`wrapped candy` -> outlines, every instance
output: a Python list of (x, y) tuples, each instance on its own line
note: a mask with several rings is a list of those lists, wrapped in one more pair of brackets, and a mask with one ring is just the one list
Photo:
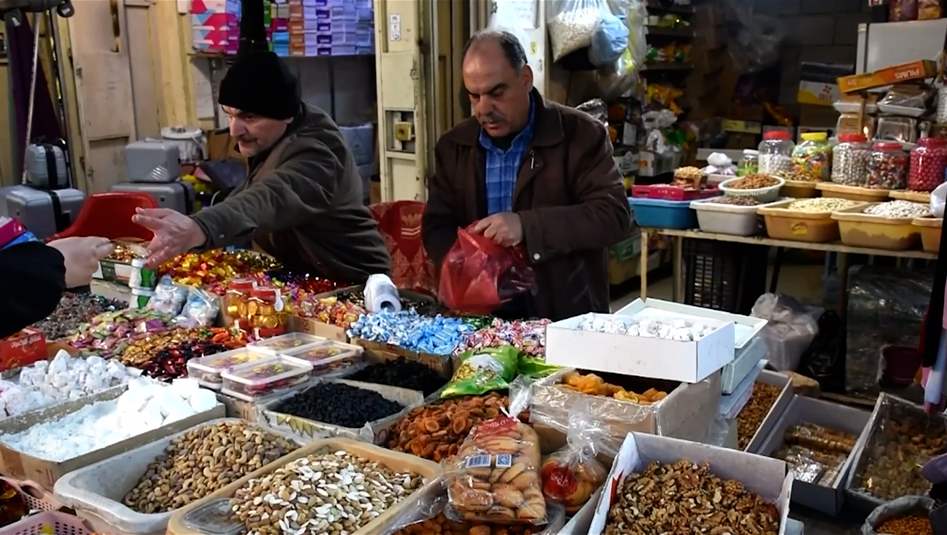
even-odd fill
[(397, 312), (384, 312), (363, 315), (354, 323), (348, 331), (349, 336), (399, 346), (412, 351), (448, 356), (452, 354), (466, 334), (472, 331), (472, 327), (459, 318), (439, 316), (429, 317), (420, 315), (414, 310), (404, 310)]

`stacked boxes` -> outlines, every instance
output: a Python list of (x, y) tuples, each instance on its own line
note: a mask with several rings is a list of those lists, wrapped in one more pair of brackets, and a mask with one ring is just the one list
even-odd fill
[(264, 4), (264, 23), (266, 26), (271, 50), (279, 56), (290, 56), (290, 38), (289, 25), (291, 10), (290, 4), (285, 1), (279, 3), (271, 1)]
[(288, 49), (284, 49), (282, 45), (284, 38), (274, 29), (271, 40), (273, 50), (282, 55), (301, 56), (374, 54), (374, 30), (372, 0), (287, 0), (286, 8), (288, 12), (286, 22), (288, 37)]
[(211, 53), (236, 54), (239, 42), (240, 0), (192, 0), (191, 6), (192, 34), (193, 48), (200, 51)]

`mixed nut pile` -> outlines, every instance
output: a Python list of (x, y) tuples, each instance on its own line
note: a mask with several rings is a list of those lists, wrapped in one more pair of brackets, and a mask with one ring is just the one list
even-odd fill
[(738, 415), (738, 446), (741, 450), (746, 448), (776, 400), (781, 390), (779, 386), (756, 382), (750, 399)]
[(437, 462), (442, 461), (457, 454), (463, 441), (473, 426), (501, 415), (500, 410), (507, 405), (507, 396), (493, 392), (483, 396), (467, 396), (449, 399), (415, 408), (397, 422), (391, 429), (387, 444), (388, 449), (408, 453)]
[(252, 479), (243, 487), (237, 490), (232, 500), (233, 510), (248, 530), (248, 535), (276, 535), (284, 533), (335, 535), (355, 532), (422, 486), (422, 476), (408, 472), (396, 472), (377, 462), (369, 461), (344, 451), (325, 450), (292, 462), (258, 479)]
[(285, 438), (253, 427), (244, 422), (225, 422), (199, 427), (172, 441), (163, 454), (149, 465), (146, 472), (132, 490), (125, 495), (123, 503), (136, 511), (148, 514), (164, 512), (182, 507), (206, 496), (296, 449), (297, 445)]
[(711, 473), (708, 464), (698, 465), (686, 459), (672, 464), (653, 462), (642, 472), (628, 475), (609, 511), (605, 531), (605, 535), (653, 535), (659, 533), (706, 533), (712, 535), (720, 535), (741, 533), (759, 535), (777, 534), (781, 518), (776, 507), (749, 491), (738, 481), (721, 479)]
[(944, 433), (944, 425), (926, 427), (919, 419), (906, 418), (900, 421), (891, 419), (884, 421), (879, 434), (873, 437), (867, 448), (867, 461), (864, 468), (856, 476), (857, 488), (874, 496), (887, 500), (906, 495), (924, 495), (930, 490), (930, 483), (920, 474), (920, 468), (933, 456), (943, 452), (947, 444)]

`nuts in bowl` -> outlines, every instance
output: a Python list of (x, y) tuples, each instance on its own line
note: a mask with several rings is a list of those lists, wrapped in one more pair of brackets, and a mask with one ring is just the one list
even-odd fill
[(770, 202), (776, 200), (780, 189), (785, 183), (784, 179), (780, 178), (758, 173), (754, 173), (745, 176), (728, 180), (720, 184), (719, 188), (728, 196), (748, 196), (756, 198), (761, 202)]

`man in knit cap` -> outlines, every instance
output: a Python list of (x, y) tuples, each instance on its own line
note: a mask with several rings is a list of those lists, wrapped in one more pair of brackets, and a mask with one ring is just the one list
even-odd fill
[(133, 220), (153, 231), (155, 235), (148, 248), (150, 265), (156, 265), (176, 255), (193, 249), (252, 244), (274, 256), (289, 268), (344, 282), (361, 283), (372, 273), (388, 273), (390, 261), (386, 248), (369, 210), (363, 203), (362, 183), (352, 156), (336, 124), (323, 110), (301, 103), (298, 82), (282, 60), (271, 52), (254, 51), (241, 55), (222, 80), (219, 92), (219, 103), (228, 118), (231, 138), (235, 139), (240, 153), (248, 159), (249, 175), (224, 201), (190, 216), (166, 209), (139, 209)]

